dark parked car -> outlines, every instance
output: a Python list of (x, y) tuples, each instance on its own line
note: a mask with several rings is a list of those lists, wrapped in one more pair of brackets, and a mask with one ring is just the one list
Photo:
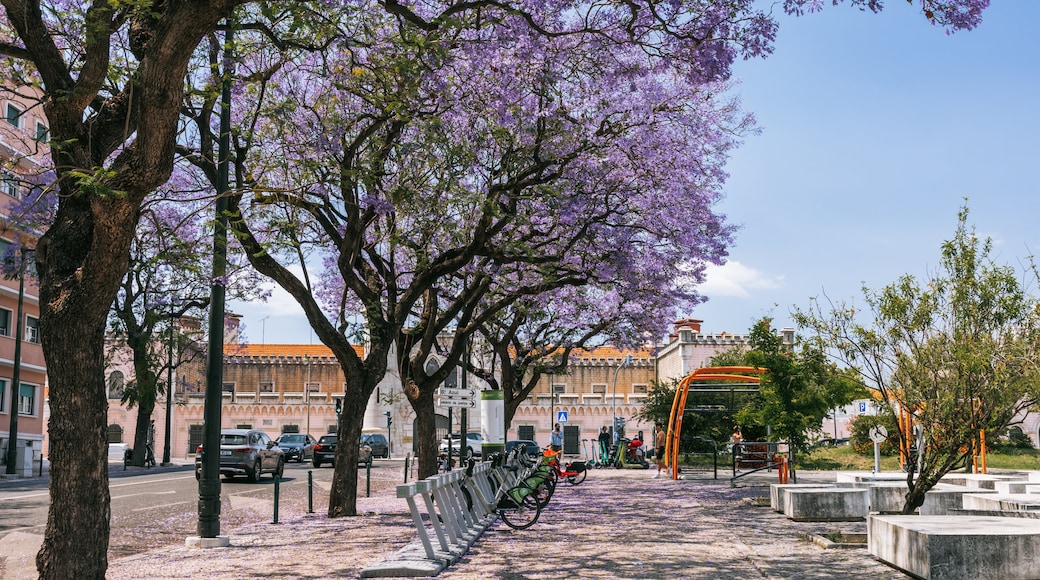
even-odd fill
[[(220, 434), (220, 474), (228, 479), (239, 476), (244, 476), (251, 482), (257, 482), (263, 473), (272, 473), (276, 479), (282, 476), (285, 460), (283, 451), (266, 433), (260, 430), (234, 429), (223, 429)], [(201, 478), (203, 455), (203, 448), (200, 444), (197, 449), (195, 464), (196, 478)]]
[[(321, 436), (314, 448), (312, 463), (313, 467), (319, 467), (324, 463), (329, 463), (334, 465), (336, 447), (338, 440), (338, 435), (332, 434)], [(358, 464), (372, 465), (372, 452), (371, 448), (363, 443), (360, 444)]]
[(542, 454), (542, 450), (538, 443), (532, 440), (510, 440), (505, 443), (505, 452), (508, 453), (517, 447), (521, 447), (525, 449), (528, 456), (539, 456)]
[(314, 438), (308, 434), (292, 433), (284, 433), (275, 440), (284, 453), (286, 462), (295, 459), (301, 463), (312, 458), (314, 446), (316, 442)]
[(382, 458), (390, 458), (389, 444), (386, 436), (380, 433), (372, 433), (370, 434), (362, 434), (361, 441), (362, 445), (367, 445), (371, 448), (373, 457)]

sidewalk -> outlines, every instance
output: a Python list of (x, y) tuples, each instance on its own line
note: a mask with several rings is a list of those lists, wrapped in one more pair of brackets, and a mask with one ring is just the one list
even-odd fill
[[(653, 470), (594, 470), (579, 487), (561, 483), (548, 508), (531, 529), (515, 531), (497, 522), (476, 542), (465, 557), (438, 576), (446, 580), (500, 578), (521, 580), (557, 578), (826, 579), (836, 578), (907, 579), (906, 575), (873, 559), (865, 548), (825, 549), (806, 539), (809, 534), (834, 532), (865, 533), (865, 522), (798, 523), (788, 520), (754, 498), (766, 498), (776, 473), (757, 475), (733, 489), (727, 479), (652, 480)], [(392, 557), (396, 551), (417, 538), (404, 501), (396, 498), (392, 484), (369, 497), (358, 499), (359, 516), (329, 520), (317, 504), (314, 514), (286, 511), (279, 524), (259, 523), (221, 532), (231, 537), (231, 547), (203, 549), (172, 545), (124, 558), (110, 560), (107, 577), (112, 580), (146, 578), (165, 579), (200, 578), (357, 578), (364, 567)], [(800, 472), (799, 482), (833, 481), (834, 473)]]

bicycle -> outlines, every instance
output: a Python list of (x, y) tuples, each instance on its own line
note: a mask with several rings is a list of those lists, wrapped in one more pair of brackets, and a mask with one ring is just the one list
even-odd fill
[(548, 464), (555, 473), (557, 479), (564, 478), (569, 483), (573, 485), (577, 485), (581, 483), (586, 479), (588, 471), (584, 462), (577, 461), (562, 465), (559, 459), (561, 453), (547, 448), (544, 453)]

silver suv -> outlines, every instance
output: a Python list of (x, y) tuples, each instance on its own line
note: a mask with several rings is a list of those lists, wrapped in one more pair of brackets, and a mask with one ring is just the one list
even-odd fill
[[(283, 451), (264, 431), (248, 429), (222, 429), (220, 435), (220, 474), (228, 479), (239, 476), (244, 476), (251, 482), (257, 482), (263, 473), (271, 473), (276, 479), (283, 475), (285, 461)], [(195, 463), (195, 471), (197, 480), (201, 477), (203, 454), (203, 445), (198, 445)]]
[[(467, 440), (462, 455), (465, 459), (469, 459), (475, 456), (482, 456), (482, 445), (483, 441), (482, 436), (479, 432), (467, 432)], [(450, 434), (451, 442), (452, 455), (456, 457), (460, 456), (459, 448), (460, 450), (461, 434)], [(439, 457), (443, 457), (447, 455), (448, 451), (448, 436), (441, 440), (438, 452)]]

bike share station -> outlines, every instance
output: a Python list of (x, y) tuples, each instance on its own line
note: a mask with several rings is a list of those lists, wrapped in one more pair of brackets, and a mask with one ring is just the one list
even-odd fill
[[(528, 456), (523, 446), (506, 453), (494, 453), (478, 462), (471, 458), (463, 468), (437, 474), (422, 480), (397, 486), (397, 497), (406, 500), (418, 537), (388, 559), (364, 568), (360, 577), (423, 577), (434, 576), (461, 559), (478, 538), (499, 519), (513, 529), (525, 529), (534, 524), (554, 493), (557, 483), (562, 480), (571, 485), (581, 484), (587, 475), (583, 461), (562, 465), (558, 453), (546, 451), (543, 456)], [(504, 410), (501, 390), (480, 391), (483, 433), (486, 444), (504, 446)], [(450, 408), (468, 405), (452, 402), (442, 406)]]

